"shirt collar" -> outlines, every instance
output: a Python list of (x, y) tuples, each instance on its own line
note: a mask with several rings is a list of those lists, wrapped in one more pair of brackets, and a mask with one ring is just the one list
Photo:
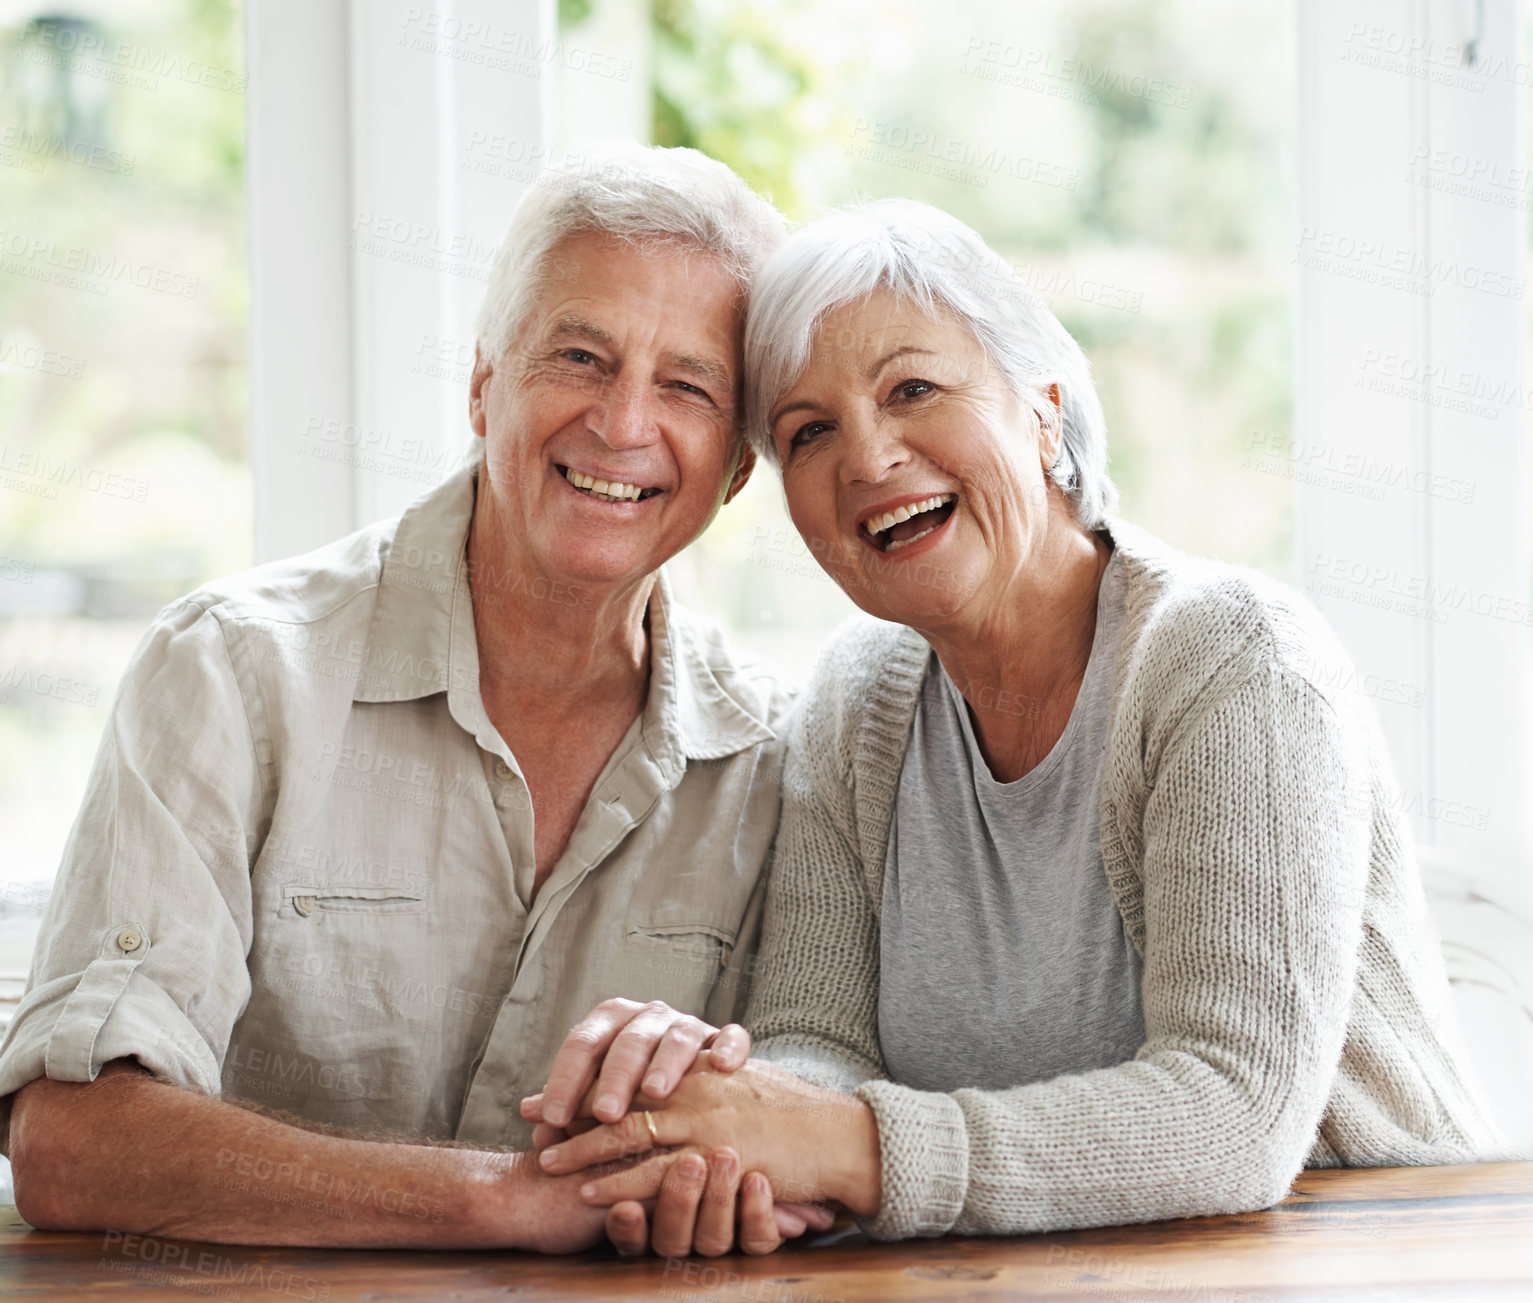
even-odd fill
[[(478, 466), (471, 463), (459, 469), (412, 504), (400, 519), (383, 566), (363, 664), (354, 693), (355, 701), (384, 702), (410, 700), (455, 688), (478, 692), (478, 655), (471, 634), (473, 627), (465, 548), (475, 500)], [(671, 781), (678, 781), (687, 761), (719, 759), (776, 737), (768, 721), (768, 704), (753, 693), (722, 638), (675, 602), (668, 577), (662, 569), (649, 604), (651, 674), (642, 727), (644, 742)]]
[(687, 760), (711, 760), (725, 757), (776, 737), (766, 718), (766, 707), (744, 691), (744, 678), (731, 658), (721, 635), (712, 635), (674, 600), (668, 575), (661, 571), (649, 605), (651, 672), (643, 725), (645, 742), (671, 780), (676, 782)]
[[(454, 602), (466, 591), (466, 541), (474, 504), (476, 465), (467, 463), (415, 501), (401, 516), (383, 565), (365, 653), (353, 700), (367, 702), (404, 701), (444, 691), (453, 681), (451, 638)], [(477, 664), (467, 668), (477, 679)]]

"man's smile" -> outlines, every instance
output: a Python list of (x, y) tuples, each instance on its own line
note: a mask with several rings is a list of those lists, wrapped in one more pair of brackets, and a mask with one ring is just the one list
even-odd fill
[(587, 496), (609, 503), (636, 502), (648, 500), (662, 492), (661, 488), (641, 485), (616, 479), (606, 479), (559, 464), (556, 468), (571, 486)]

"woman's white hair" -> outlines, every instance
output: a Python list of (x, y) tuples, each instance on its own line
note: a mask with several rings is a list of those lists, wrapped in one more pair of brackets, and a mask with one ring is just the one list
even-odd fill
[(665, 245), (698, 250), (714, 257), (741, 283), (743, 305), (753, 274), (784, 239), (783, 218), (770, 203), (753, 192), (729, 167), (692, 149), (650, 147), (624, 142), (615, 142), (568, 156), (544, 174), (517, 205), (495, 259), (477, 324), (477, 340), (484, 355), (497, 361), (516, 338), (543, 287), (557, 271), (548, 256), (563, 239), (579, 233), (598, 232), (642, 247)]
[[(833, 213), (795, 232), (763, 268), (754, 285), (746, 332), (746, 432), (760, 455), (773, 464), (778, 463), (769, 423), (771, 409), (801, 376), (807, 364), (818, 325), (827, 312), (884, 289), (934, 315), (945, 310), (970, 332), (1019, 398), (1031, 405), (1045, 425), (1062, 422), (1061, 451), (1049, 475), (1068, 496), (1083, 527), (1095, 530), (1116, 506), (1117, 495), (1108, 473), (1104, 415), (1082, 350), (1045, 304), (976, 232), (949, 214), (918, 201), (888, 199)], [(1047, 390), (1053, 383), (1060, 387), (1058, 412)]]

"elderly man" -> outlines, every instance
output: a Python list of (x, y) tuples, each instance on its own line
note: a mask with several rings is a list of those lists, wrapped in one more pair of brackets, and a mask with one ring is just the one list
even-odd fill
[[(693, 151), (613, 151), (534, 189), (516, 212), (488, 287), (469, 402), (478, 456), (403, 514), (311, 554), (204, 587), (161, 613), (127, 670), (44, 923), (29, 990), (0, 1053), (0, 1095), (20, 1210), (35, 1226), (143, 1231), (235, 1243), (571, 1249), (592, 1242), (605, 1224), (578, 1199), (579, 1178), (546, 1178), (522, 1155), (532, 1136), (517, 1101), (541, 1086), (568, 1029), (604, 1000), (606, 1038), (648, 1000), (704, 1017), (659, 1023), (676, 1044), (674, 1076), (740, 1004), (759, 917), (762, 867), (776, 827), (786, 691), (675, 604), (659, 571), (744, 486), (754, 464), (737, 419), (741, 317), (749, 274), (782, 238), (780, 217), (726, 168)], [(745, 1183), (741, 1210), (760, 1235), (773, 1236), (770, 1189), (758, 1179)], [(630, 1205), (613, 1238), (643, 1246), (643, 1212)], [(718, 1054), (743, 1059), (743, 1033)], [(734, 1195), (706, 1215), (734, 1218)]]

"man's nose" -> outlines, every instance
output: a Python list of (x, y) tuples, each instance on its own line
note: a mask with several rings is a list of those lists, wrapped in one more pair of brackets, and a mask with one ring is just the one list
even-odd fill
[(593, 431), (607, 446), (615, 449), (645, 445), (654, 439), (657, 426), (653, 395), (649, 386), (628, 381), (620, 377), (609, 382), (588, 415), (588, 423)]

